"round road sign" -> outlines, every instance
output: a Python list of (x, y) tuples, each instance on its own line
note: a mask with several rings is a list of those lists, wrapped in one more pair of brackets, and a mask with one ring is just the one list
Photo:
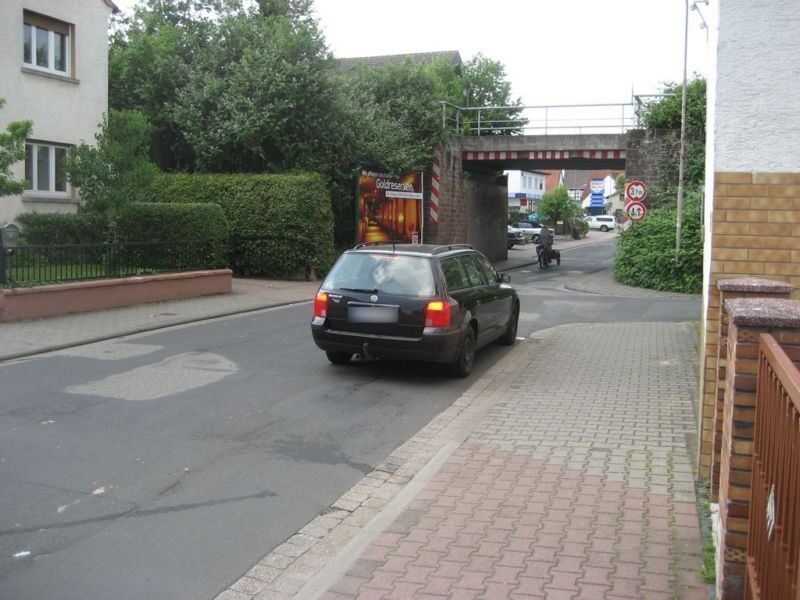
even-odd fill
[(642, 202), (638, 201), (631, 201), (625, 208), (626, 214), (628, 218), (634, 221), (639, 221), (645, 218), (647, 212), (647, 208)]
[(643, 201), (647, 196), (647, 187), (642, 181), (632, 181), (625, 184), (625, 197), (626, 201)]

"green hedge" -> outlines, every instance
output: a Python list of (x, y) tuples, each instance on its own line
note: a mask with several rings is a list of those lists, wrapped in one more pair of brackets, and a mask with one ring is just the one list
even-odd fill
[(177, 204), (151, 203), (140, 202), (127, 205), (121, 213), (117, 221), (117, 233), (119, 241), (184, 240), (222, 240), (228, 237), (228, 223), (223, 211), (218, 205), (197, 203)]
[[(121, 246), (114, 249), (102, 246), (83, 250), (82, 259), (91, 264), (105, 263), (109, 274), (116, 272), (115, 264), (141, 267), (149, 271), (165, 271), (198, 268), (222, 268), (228, 266), (228, 224), (221, 207), (215, 204), (196, 204), (132, 203), (123, 208), (115, 223), (99, 213), (83, 211), (76, 213), (54, 214), (28, 213), (18, 216), (22, 229), (23, 243), (28, 245), (101, 244), (115, 240), (122, 242), (187, 242), (154, 246), (146, 244)], [(36, 260), (54, 262), (74, 260), (75, 255), (68, 252), (60, 259), (58, 254), (46, 252)]]
[(124, 208), (116, 222), (117, 240), (125, 242), (173, 241), (182, 243), (153, 246), (126, 246), (119, 258), (121, 263), (134, 262), (156, 270), (184, 269), (197, 267), (216, 268), (226, 267), (228, 262), (228, 224), (221, 207), (215, 204), (190, 203), (184, 204), (144, 203), (131, 203)]
[[(333, 215), (328, 187), (320, 175), (300, 173), (275, 175), (167, 174), (158, 177), (147, 194), (149, 200), (160, 202), (197, 202), (216, 203), (221, 207), (228, 220), (234, 249), (231, 265), (237, 274), (252, 275), (289, 276), (304, 272), (309, 266), (319, 273), (327, 272), (335, 257), (333, 238)], [(263, 238), (258, 241), (246, 238)]]
[(681, 249), (676, 259), (675, 249), (677, 208), (675, 202), (650, 210), (644, 220), (634, 224), (620, 235), (619, 246), (614, 259), (614, 275), (617, 280), (628, 285), (659, 290), (701, 294), (702, 283), (703, 245), (701, 237), (701, 222), (700, 217), (701, 205), (699, 189), (686, 190), (682, 224)]
[(67, 244), (94, 244), (106, 242), (109, 237), (109, 223), (106, 217), (98, 213), (81, 212), (77, 213), (23, 213), (16, 218), (22, 229), (22, 237), (25, 242), (32, 245)]

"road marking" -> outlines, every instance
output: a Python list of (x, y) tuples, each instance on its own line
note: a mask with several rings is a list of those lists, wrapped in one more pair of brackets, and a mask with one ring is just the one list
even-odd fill
[(216, 382), (238, 371), (237, 364), (219, 355), (205, 352), (191, 352), (177, 355), (154, 364), (144, 366), (90, 383), (72, 386), (65, 389), (67, 393), (79, 395), (91, 395), (133, 401), (153, 400), (199, 388)]

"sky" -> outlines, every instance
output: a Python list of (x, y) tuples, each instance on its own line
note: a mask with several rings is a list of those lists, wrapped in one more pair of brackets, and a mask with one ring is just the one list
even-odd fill
[[(683, 76), (685, 0), (461, 0), (314, 0), (314, 9), (331, 53), (338, 58), (457, 50), (465, 62), (479, 53), (503, 64), (512, 87), (512, 98), (527, 106), (569, 104), (628, 103), (633, 94), (652, 94), (660, 92), (665, 82), (680, 82)], [(687, 75), (707, 75), (712, 51), (697, 11), (689, 11)], [(710, 23), (712, 8), (699, 1), (699, 13)], [(137, 0), (114, 0), (123, 11), (129, 10)]]

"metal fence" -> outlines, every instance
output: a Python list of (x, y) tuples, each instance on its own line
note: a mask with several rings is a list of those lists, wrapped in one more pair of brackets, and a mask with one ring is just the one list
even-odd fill
[(91, 244), (22, 245), (14, 248), (0, 248), (0, 286), (23, 286), (74, 281), (218, 268), (227, 267), (229, 259), (229, 243), (224, 240), (180, 240), (176, 241), (122, 242)]
[(779, 600), (799, 598), (798, 563), (800, 544), (800, 373), (788, 354), (770, 334), (762, 334), (760, 338), (751, 495), (745, 598), (757, 600)]
[(466, 136), (505, 135), (605, 134), (622, 133), (642, 126), (642, 116), (651, 104), (672, 96), (673, 94), (633, 95), (630, 103), (539, 105), (462, 107), (445, 101), (440, 101), (443, 129), (448, 132)]

